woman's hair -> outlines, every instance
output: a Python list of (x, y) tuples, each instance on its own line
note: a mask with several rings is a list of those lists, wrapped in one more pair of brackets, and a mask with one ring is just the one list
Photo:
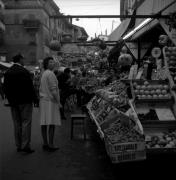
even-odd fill
[(44, 70), (48, 69), (48, 65), (50, 60), (53, 60), (53, 57), (46, 57), (43, 61), (43, 66)]
[(64, 71), (64, 73), (69, 74), (71, 72), (70, 68), (65, 68)]
[(25, 57), (21, 54), (19, 53), (16, 55), (12, 57), (14, 58), (12, 58), (14, 63), (16, 63), (21, 62), (19, 61)]

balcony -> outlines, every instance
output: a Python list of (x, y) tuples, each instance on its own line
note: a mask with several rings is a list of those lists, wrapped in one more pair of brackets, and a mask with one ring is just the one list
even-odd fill
[(28, 19), (24, 19), (23, 21), (23, 25), (25, 29), (30, 30), (35, 30), (39, 29), (40, 25), (40, 21), (36, 19), (31, 19), (33, 20)]

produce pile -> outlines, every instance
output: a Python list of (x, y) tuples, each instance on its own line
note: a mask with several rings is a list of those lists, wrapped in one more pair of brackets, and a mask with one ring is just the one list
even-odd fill
[(131, 123), (129, 126), (124, 126), (118, 118), (114, 123), (110, 124), (110, 127), (104, 130), (104, 132), (108, 138), (109, 138), (112, 143), (116, 143), (119, 142), (117, 143), (134, 142), (139, 142), (144, 141), (144, 136), (138, 133), (134, 128), (134, 124)]
[(173, 79), (174, 83), (176, 83), (176, 47), (165, 47), (165, 56), (166, 56), (168, 61), (167, 62), (170, 73)]
[(115, 92), (116, 95), (118, 95), (122, 93), (122, 92), (126, 90), (127, 87), (126, 86), (123, 82), (119, 81), (114, 81), (108, 85), (105, 89), (106, 89), (112, 92)]
[(163, 133), (156, 135), (146, 135), (146, 147), (149, 148), (176, 148), (176, 129), (175, 131), (164, 133)]
[(101, 89), (97, 91), (97, 95), (98, 94), (104, 99), (110, 103), (111, 105), (120, 110), (121, 107), (122, 109), (123, 110), (129, 110), (125, 108), (128, 108), (128, 99), (129, 101), (128, 97), (127, 92), (126, 93), (127, 88), (125, 84), (119, 81), (115, 81), (112, 83), (104, 89)]
[(114, 143), (135, 142), (144, 141), (144, 136), (137, 131), (136, 128), (136, 122), (134, 121), (128, 116), (122, 113), (117, 110), (113, 110), (115, 111), (111, 111), (111, 112), (107, 118), (107, 120), (102, 126), (104, 133), (109, 139), (112, 143)]
[(90, 108), (91, 112), (92, 111), (95, 116), (97, 116), (102, 109), (104, 105), (105, 101), (103, 101), (103, 100), (100, 96), (96, 95), (97, 96), (94, 96), (93, 100), (92, 98), (90, 105), (91, 103)]
[(119, 78), (122, 79), (128, 79), (129, 73), (130, 72), (123, 72), (119, 74)]
[(151, 84), (147, 81), (144, 82), (140, 84), (136, 82), (133, 83), (134, 95), (139, 99), (156, 99), (154, 100), (163, 99), (170, 99), (171, 97), (171, 95), (169, 91), (169, 87), (168, 84), (165, 83), (161, 84)]

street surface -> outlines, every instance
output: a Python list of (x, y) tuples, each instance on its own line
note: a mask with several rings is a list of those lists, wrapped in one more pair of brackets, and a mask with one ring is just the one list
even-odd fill
[[(176, 163), (175, 154), (170, 157), (160, 156), (148, 157), (146, 161), (117, 164), (113, 165), (106, 154), (104, 144), (96, 135), (96, 131), (88, 129), (89, 139), (85, 141), (78, 137), (74, 140), (70, 140), (70, 120), (63, 121), (62, 126), (56, 129), (56, 133), (55, 144), (61, 148), (58, 151), (50, 153), (42, 151), (42, 142), (39, 121), (39, 109), (35, 108), (33, 113), (32, 134), (31, 146), (35, 149), (35, 153), (27, 155), (17, 152), (14, 144), (13, 127), (10, 111), (9, 107), (5, 107), (1, 99), (0, 100), (0, 180), (76, 180), (114, 180), (120, 177), (141, 178), (139, 174), (143, 173), (143, 176), (148, 177), (156, 177), (160, 174), (168, 176), (167, 177), (175, 175), (175, 165), (171, 164)], [(81, 131), (76, 131), (79, 136)], [(68, 113), (66, 117), (69, 117)], [(159, 167), (160, 171), (157, 171)]]

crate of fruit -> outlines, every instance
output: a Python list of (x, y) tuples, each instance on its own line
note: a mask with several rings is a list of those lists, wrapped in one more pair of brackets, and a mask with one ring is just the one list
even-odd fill
[(134, 80), (131, 85), (132, 91), (133, 99), (135, 99), (135, 101), (146, 102), (167, 102), (172, 100), (171, 91), (170, 93), (170, 88), (169, 84), (167, 80)]
[[(106, 120), (101, 126), (101, 128), (104, 134), (105, 145), (107, 153), (110, 157), (113, 163), (117, 162), (116, 163), (128, 161), (139, 160), (145, 159), (145, 138), (143, 132), (142, 126), (136, 115), (133, 114), (135, 113), (133, 109), (129, 109), (129, 111), (125, 113), (121, 112), (116, 109), (114, 109), (109, 115)], [(143, 156), (137, 156), (142, 152)], [(129, 155), (129, 158), (126, 157)], [(125, 157), (127, 158), (122, 158)]]
[(176, 130), (172, 129), (173, 130), (169, 129), (171, 130), (164, 130), (146, 131), (145, 134), (146, 148), (147, 152), (156, 153), (160, 152), (161, 153), (176, 152)]

